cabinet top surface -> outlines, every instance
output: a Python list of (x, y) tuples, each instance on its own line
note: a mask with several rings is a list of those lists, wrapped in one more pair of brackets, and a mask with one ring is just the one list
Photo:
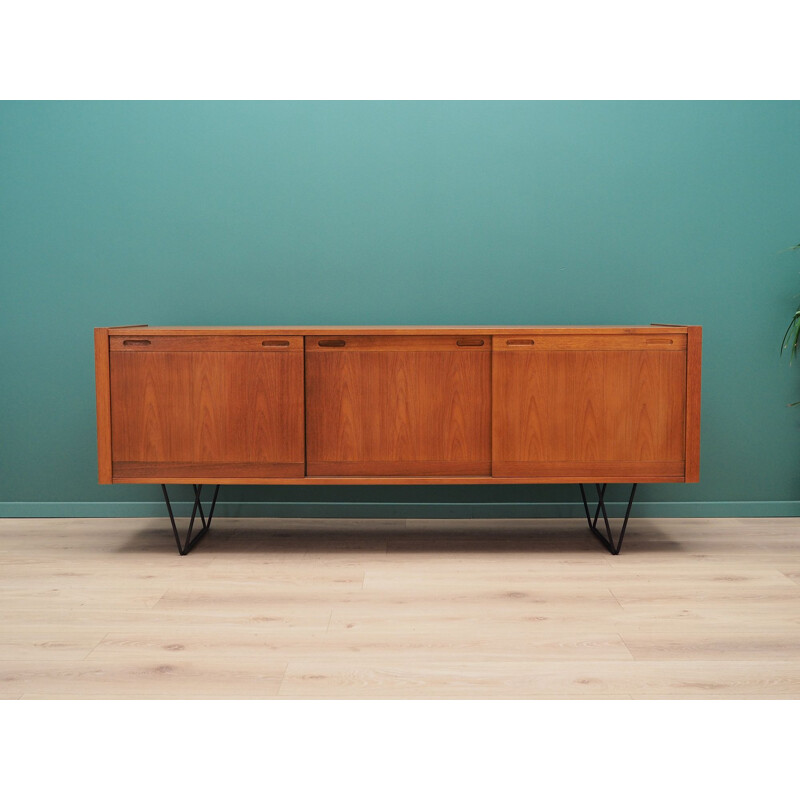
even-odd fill
[(540, 335), (574, 333), (593, 334), (650, 334), (654, 332), (686, 333), (689, 326), (653, 324), (634, 326), (530, 326), (523, 325), (497, 326), (468, 325), (462, 326), (159, 326), (139, 325), (99, 328), (114, 334), (125, 334), (139, 332), (145, 327), (148, 335), (200, 335), (207, 334), (230, 335), (271, 335), (278, 334), (309, 335), (330, 334), (367, 335), (419, 334), (424, 335), (469, 333), (473, 334), (496, 335), (528, 333)]

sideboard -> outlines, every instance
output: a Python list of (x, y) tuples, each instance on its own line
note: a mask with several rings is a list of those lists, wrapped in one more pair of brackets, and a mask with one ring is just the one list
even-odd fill
[[(672, 325), (567, 327), (157, 327), (137, 326), (95, 328), (95, 350), (99, 483), (160, 483), (180, 554), (188, 553), (210, 528), (220, 484), (579, 484), (589, 528), (614, 555), (620, 551), (637, 484), (645, 482), (695, 482), (699, 480), (701, 327)], [(167, 491), (167, 483), (193, 486), (194, 506), (185, 540), (180, 538)], [(627, 510), (616, 542), (612, 534), (604, 500), (607, 485), (617, 483), (632, 484)], [(208, 515), (202, 507), (202, 486), (215, 486)], [(598, 498), (592, 514), (584, 485), (594, 483)]]

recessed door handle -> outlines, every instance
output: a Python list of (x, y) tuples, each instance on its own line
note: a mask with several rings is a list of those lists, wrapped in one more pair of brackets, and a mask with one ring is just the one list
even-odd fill
[(506, 339), (506, 345), (510, 347), (514, 347), (533, 346), (535, 343), (534, 339)]
[(673, 340), (669, 338), (646, 338), (646, 344), (660, 344), (671, 345), (673, 342)]
[(261, 342), (262, 347), (287, 348), (289, 347), (290, 343), (288, 340), (266, 340)]
[(147, 346), (151, 345), (151, 341), (144, 339), (130, 339), (126, 340), (123, 340), (123, 346), (131, 346), (135, 347), (140, 346)]
[(318, 347), (345, 347), (346, 343), (344, 339), (326, 339), (318, 341)]
[(484, 345), (484, 340), (479, 338), (469, 339), (463, 338), (461, 339), (457, 339), (456, 343), (458, 347), (480, 347)]

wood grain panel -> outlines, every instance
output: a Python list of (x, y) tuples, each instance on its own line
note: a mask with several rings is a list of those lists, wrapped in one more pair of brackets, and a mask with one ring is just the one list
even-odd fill
[(491, 475), (491, 461), (442, 461), (394, 460), (390, 461), (308, 461), (307, 466), (308, 475), (350, 476), (373, 475), (388, 476), (458, 476)]
[(581, 519), (429, 520), (227, 519), (220, 514), (211, 533), (189, 559), (176, 558), (168, 519), (0, 519), (0, 594), (3, 604), (0, 644), (0, 697), (216, 698), (314, 695), (318, 697), (498, 697), (640, 696), (800, 698), (800, 586), (785, 575), (800, 570), (800, 521), (796, 518), (742, 519), (633, 519), (622, 560), (604, 554)]
[(201, 476), (205, 464), (218, 475), (221, 464), (229, 464), (232, 469), (258, 471), (262, 476), (286, 475), (285, 464), (294, 464), (294, 475), (304, 475), (303, 352), (116, 352), (111, 352), (112, 450), (116, 478), (130, 475), (133, 463), (142, 477), (151, 464), (154, 478), (173, 471), (176, 464), (194, 464)]
[[(532, 477), (528, 468), (523, 475), (493, 477), (486, 474), (474, 475), (453, 474), (441, 475), (340, 475), (281, 477), (262, 477), (215, 476), (203, 481), (199, 469), (191, 476), (153, 474), (149, 477), (122, 477), (115, 470), (113, 483), (147, 484), (171, 483), (176, 484), (210, 483), (236, 485), (453, 485), (569, 484), (593, 482), (610, 483), (684, 483), (683, 471), (678, 475), (659, 474), (648, 477), (640, 471), (630, 474), (620, 474), (619, 469), (587, 476), (584, 471), (550, 477), (544, 476)], [(397, 468), (397, 462), (390, 462), (398, 472), (401, 467)], [(326, 469), (330, 462), (324, 462)], [(484, 462), (475, 462), (483, 466)]]
[(96, 397), (96, 416), (98, 460), (98, 483), (103, 484), (110, 484), (112, 480), (111, 414), (109, 350), (108, 339), (108, 328), (96, 328), (94, 332)]
[(683, 479), (684, 461), (581, 461), (573, 461), (534, 462), (528, 461), (494, 461), (495, 473), (500, 472), (505, 476), (571, 479), (567, 482), (642, 482), (648, 478), (653, 479), (671, 478)]
[[(533, 334), (537, 333), (558, 334), (645, 334), (666, 335), (672, 333), (687, 334), (687, 326), (541, 326), (520, 325), (502, 326), (471, 325), (463, 326), (412, 326), (238, 326), (234, 327), (202, 326), (169, 326), (147, 327), (147, 336), (163, 336), (226, 335), (241, 336), (266, 334), (271, 335), (319, 336), (324, 335), (342, 336), (361, 335), (385, 336), (390, 335), (478, 335)], [(136, 326), (123, 326), (116, 333), (141, 333)]]
[[(616, 350), (612, 351), (586, 350), (537, 351), (533, 349), (494, 351), (493, 374), (493, 476), (520, 475), (524, 464), (529, 464), (532, 476), (543, 472), (555, 478), (554, 465), (559, 465), (565, 477), (584, 475), (584, 465), (593, 464), (599, 473), (630, 473), (624, 466), (634, 462), (650, 462), (649, 475), (675, 476), (675, 464), (684, 462), (685, 438), (686, 357), (683, 351)], [(665, 472), (657, 472), (660, 461)]]
[(701, 374), (702, 330), (701, 326), (691, 326), (688, 331), (687, 376), (686, 394), (687, 398), (686, 425), (686, 474), (685, 481), (690, 482), (698, 482), (700, 477), (700, 426), (701, 404)]
[(411, 463), (434, 462), (434, 474), (440, 474), (446, 461), (449, 474), (487, 474), (491, 456), (490, 387), (491, 353), (488, 347), (444, 347), (438, 342), (430, 346), (423, 341), (373, 343), (374, 350), (316, 347), (314, 341), (306, 341), (307, 475), (315, 475), (358, 474), (367, 476), (405, 474)]
[(305, 337), (307, 352), (313, 352), (319, 350), (337, 349), (365, 351), (398, 351), (402, 352), (413, 351), (450, 351), (464, 349), (491, 349), (493, 339), (488, 336), (464, 335), (397, 335), (387, 336), (357, 335), (344, 335), (314, 336)]
[(555, 334), (543, 331), (531, 336), (515, 334), (497, 335), (493, 337), (493, 349), (502, 351), (539, 350), (685, 350), (687, 346), (687, 337), (685, 333), (665, 333), (659, 330), (635, 334), (626, 333), (608, 334)]
[(227, 479), (231, 481), (244, 478), (283, 477), (303, 477), (304, 471), (301, 464), (294, 462), (280, 463), (275, 461), (238, 463), (233, 461), (177, 462), (142, 461), (136, 462), (115, 461), (114, 466), (114, 478), (116, 483), (124, 479), (139, 479), (156, 477), (158, 483), (181, 483), (190, 478), (192, 483), (206, 483), (216, 479)]
[(152, 336), (149, 330), (141, 330), (135, 333), (123, 335), (111, 335), (109, 339), (111, 351), (140, 351), (191, 352), (195, 351), (212, 352), (245, 351), (303, 351), (303, 336), (251, 335), (220, 335)]
[[(415, 326), (167, 327), (125, 326), (95, 330), (99, 478), (101, 482), (199, 482), (212, 479), (224, 483), (514, 483), (695, 481), (699, 479), (701, 329), (697, 326)], [(216, 361), (212, 358), (296, 358), (288, 401), (282, 368), (269, 376), (246, 360)], [(308, 402), (319, 412), (309, 413), (309, 477), (304, 470), (303, 333), (308, 361)], [(108, 375), (117, 363), (123, 366), (118, 375)]]

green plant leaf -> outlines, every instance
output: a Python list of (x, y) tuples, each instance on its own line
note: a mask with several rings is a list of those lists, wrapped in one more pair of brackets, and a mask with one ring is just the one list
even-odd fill
[(800, 308), (798, 308), (788, 326), (784, 335), (781, 346), (781, 355), (789, 346), (790, 350), (790, 364), (797, 355), (798, 345), (800, 342)]

